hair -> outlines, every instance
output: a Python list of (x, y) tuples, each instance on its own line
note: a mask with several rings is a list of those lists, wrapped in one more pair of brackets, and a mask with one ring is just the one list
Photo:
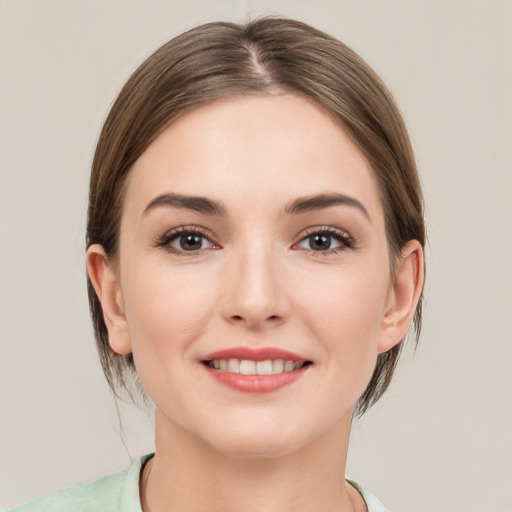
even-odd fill
[[(289, 92), (308, 98), (333, 116), (346, 130), (369, 163), (375, 176), (383, 206), (392, 272), (400, 256), (402, 246), (415, 238), (424, 248), (426, 239), (421, 188), (411, 145), (403, 119), (390, 93), (375, 72), (353, 51), (340, 41), (304, 23), (283, 18), (265, 17), (243, 25), (221, 22), (209, 23), (190, 30), (166, 43), (141, 64), (125, 84), (106, 118), (96, 149), (91, 172), (86, 245), (102, 244), (109, 261), (116, 261), (125, 184), (132, 166), (148, 147), (171, 123), (191, 110), (217, 99), (252, 95), (266, 95)], [(89, 303), (103, 371), (113, 392), (127, 387), (128, 377), (135, 373), (133, 355), (119, 355), (110, 348), (101, 304), (88, 278)], [(360, 415), (378, 400), (390, 383), (403, 343), (379, 355), (371, 380), (356, 406), (356, 413)], [(421, 325), (422, 302), (421, 296), (414, 317), (417, 343)]]

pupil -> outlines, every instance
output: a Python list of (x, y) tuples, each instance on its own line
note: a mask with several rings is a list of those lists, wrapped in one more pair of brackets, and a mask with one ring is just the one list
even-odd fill
[(326, 235), (314, 235), (314, 236), (310, 238), (310, 242), (309, 244), (311, 249), (316, 250), (326, 250), (330, 248), (331, 244), (331, 240), (330, 236)]
[(195, 234), (189, 234), (181, 236), (180, 241), (182, 248), (186, 250), (196, 250), (201, 249), (202, 241), (202, 236)]

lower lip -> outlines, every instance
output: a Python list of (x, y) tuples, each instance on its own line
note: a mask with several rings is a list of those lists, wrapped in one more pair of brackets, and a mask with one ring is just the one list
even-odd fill
[(255, 393), (270, 393), (293, 383), (303, 376), (309, 365), (293, 371), (278, 374), (266, 375), (246, 375), (217, 370), (204, 366), (212, 377), (222, 384), (242, 392)]

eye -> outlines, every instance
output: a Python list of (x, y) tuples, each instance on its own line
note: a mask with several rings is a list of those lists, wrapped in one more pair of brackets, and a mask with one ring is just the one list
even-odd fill
[(316, 234), (310, 236), (307, 238), (309, 247), (310, 249), (318, 251), (324, 251), (330, 249), (332, 245), (333, 239), (332, 235), (322, 234)]
[(297, 245), (297, 248), (318, 252), (325, 252), (329, 253), (336, 252), (346, 249), (350, 249), (354, 247), (354, 243), (352, 237), (347, 232), (331, 227), (327, 228), (315, 228), (308, 233)]
[(163, 248), (168, 251), (175, 254), (192, 253), (207, 249), (218, 248), (202, 230), (198, 228), (189, 228), (183, 227), (167, 232), (164, 236), (157, 240), (156, 245)]
[(206, 240), (204, 236), (200, 234), (194, 233), (190, 233), (184, 234), (178, 236), (168, 244), (177, 249), (185, 251), (194, 251), (203, 249), (209, 244), (211, 245), (208, 240)]

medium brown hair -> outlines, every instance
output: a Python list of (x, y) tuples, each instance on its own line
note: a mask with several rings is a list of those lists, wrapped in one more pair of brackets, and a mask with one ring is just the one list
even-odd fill
[[(132, 166), (158, 135), (176, 119), (193, 109), (219, 98), (292, 92), (305, 96), (326, 110), (343, 125), (371, 166), (377, 181), (385, 215), (387, 237), (393, 270), (403, 245), (414, 239), (425, 245), (422, 195), (412, 149), (402, 117), (390, 93), (380, 79), (360, 57), (338, 40), (304, 23), (282, 18), (262, 18), (245, 25), (219, 22), (202, 25), (171, 40), (156, 51), (135, 71), (121, 91), (106, 120), (98, 142), (92, 166), (86, 242), (88, 247), (92, 244), (101, 244), (110, 260), (114, 261), (117, 253), (125, 183)], [(90, 308), (103, 370), (113, 391), (127, 387), (127, 376), (134, 371), (133, 357), (116, 354), (110, 347), (101, 305), (89, 279), (88, 286)], [(379, 355), (373, 375), (357, 406), (357, 413), (361, 414), (379, 399), (390, 383), (401, 349), (402, 343)], [(421, 297), (413, 319), (417, 335), (421, 326), (422, 303)]]

